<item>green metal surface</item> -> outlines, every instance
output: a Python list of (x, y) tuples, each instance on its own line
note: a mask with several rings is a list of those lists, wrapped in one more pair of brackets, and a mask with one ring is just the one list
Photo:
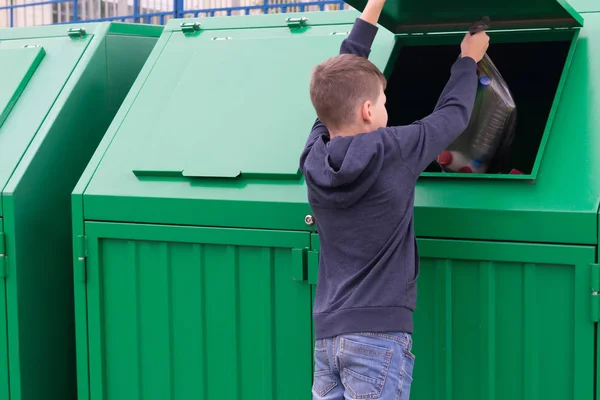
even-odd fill
[(422, 400), (446, 398), (485, 399), (593, 399), (594, 377), (594, 324), (590, 317), (590, 265), (595, 259), (595, 247), (587, 247), (434, 240), (419, 240), (421, 263), (418, 285), (419, 297), (415, 314), (414, 349), (417, 358), (414, 375), (414, 399)]
[(22, 92), (25, 88), (38, 65), (45, 55), (43, 48), (24, 48), (22, 49), (16, 49), (0, 51), (0, 63), (5, 68), (7, 72), (0, 75), (0, 86), (3, 90), (0, 94), (0, 128), (13, 108)]
[[(74, 41), (65, 35), (56, 38), (20, 39), (0, 41), (0, 50), (12, 53), (27, 52), (31, 58), (42, 49), (46, 55), (30, 78), (27, 87), (32, 89), (25, 90), (11, 108), (11, 113), (6, 115), (4, 122), (0, 127), (0, 188), (4, 189), (20, 159), (37, 132), (75, 66), (88, 45), (91, 36), (78, 41)], [(23, 67), (17, 64), (13, 64), (17, 70), (13, 73), (24, 74)], [(14, 115), (27, 114), (27, 118), (18, 118)], [(23, 48), (27, 45), (40, 47)]]
[[(456, 0), (452, 1), (440, 0), (388, 0), (385, 5), (380, 20), (380, 24), (395, 33), (406, 32), (452, 31), (459, 29), (466, 31), (474, 22), (479, 20), (485, 15), (490, 17), (495, 28), (508, 29), (530, 28), (565, 27), (581, 26), (583, 19), (565, 0), (505, 0), (500, 2), (496, 1)], [(349, 0), (348, 4), (359, 10), (363, 9), (367, 2), (366, 0)]]
[[(180, 32), (166, 33), (168, 40), (164, 48), (154, 50), (160, 55), (147, 76), (140, 75), (143, 85), (136, 97), (124, 103), (128, 113), (121, 119), (117, 117), (106, 135), (113, 138), (98, 150), (104, 155), (85, 191), (84, 202), (85, 218), (95, 220), (284, 229), (307, 229), (303, 219), (309, 211), (303, 179), (298, 173), (298, 161), (314, 112), (306, 94), (312, 65), (337, 52), (357, 13), (349, 13), (345, 25), (292, 28), (247, 29), (214, 31), (196, 36), (188, 36)], [(382, 69), (393, 44), (393, 35), (382, 31), (380, 40), (374, 48), (372, 57)], [(204, 118), (197, 110), (209, 112), (212, 118)], [(284, 17), (276, 16), (279, 25), (285, 25)], [(206, 76), (212, 79), (200, 79), (199, 70)], [(250, 133), (249, 126), (261, 127)], [(271, 81), (274, 85), (264, 86), (264, 81)], [(294, 109), (292, 115), (281, 111)], [(246, 68), (239, 70), (240, 62)], [(248, 101), (256, 97), (261, 101)]]
[[(591, 296), (596, 247), (419, 239), (420, 262), (417, 309), (415, 313), (414, 348), (416, 359), (411, 400), (461, 399), (512, 399), (535, 400), (592, 399), (594, 386), (594, 366), (595, 324), (589, 313), (594, 300)], [(316, 255), (321, 245), (318, 236), (314, 233), (311, 237), (311, 248)], [(309, 264), (309, 276), (316, 273), (318, 266)]]
[(594, 72), (600, 70), (600, 15), (587, 14), (585, 26), (579, 34), (562, 88), (562, 94), (558, 103), (535, 181), (461, 180), (438, 178), (423, 178), (418, 181), (415, 199), (415, 227), (418, 236), (539, 242), (597, 244), (597, 217), (600, 195), (600, 181), (596, 175), (600, 168), (600, 159), (596, 156), (600, 126), (600, 115), (596, 112), (600, 107), (600, 96), (589, 88), (600, 86), (600, 76)]
[[(9, 399), (10, 394), (9, 389), (9, 376), (8, 353), (7, 327), (6, 302), (6, 294), (5, 275), (0, 281), (0, 399)], [(3, 232), (3, 219), (0, 217), (0, 268), (5, 269), (6, 259), (5, 236)]]
[(87, 286), (89, 333), (90, 399), (243, 399), (306, 399), (311, 387), (311, 325), (310, 288), (307, 282), (293, 281), (293, 249), (309, 247), (309, 233), (296, 232), (94, 223), (85, 223), (88, 252), (88, 277)]
[(229, 17), (173, 19), (168, 22), (165, 28), (165, 32), (170, 32), (172, 31), (181, 32), (182, 29), (181, 24), (200, 23), (200, 28), (196, 33), (189, 36), (200, 36), (206, 31), (232, 29), (269, 28), (284, 27), (288, 26), (287, 21), (288, 18), (309, 18), (306, 22), (306, 30), (310, 30), (314, 26), (346, 25), (353, 22), (360, 14), (355, 11), (344, 11), (337, 13), (322, 12), (300, 13), (285, 13), (285, 15), (278, 14), (276, 17), (268, 14), (254, 15), (250, 18), (246, 16), (233, 16)]
[(159, 26), (148, 24), (136, 23), (134, 24), (130, 23), (112, 22), (109, 27), (108, 33), (111, 37), (117, 35), (129, 35), (141, 37), (154, 38), (159, 38), (163, 32), (164, 28)]
[[(0, 163), (5, 180), (2, 184), (3, 223), (6, 255), (6, 277), (2, 283), (0, 315), (0, 398), (15, 400), (65, 400), (77, 398), (76, 389), (72, 256), (70, 220), (70, 194), (100, 140), (156, 40), (132, 35), (119, 37), (128, 43), (112, 39), (109, 33), (111, 23), (83, 25), (87, 33), (81, 37), (69, 37), (66, 26), (28, 29), (0, 30), (0, 51), (29, 51), (43, 49), (46, 54), (0, 129)], [(111, 86), (107, 80), (118, 77), (119, 88)], [(10, 391), (3, 392), (4, 382), (9, 380)], [(8, 360), (7, 370), (3, 369), (2, 360)], [(154, 37), (161, 31), (156, 27)]]
[[(96, 220), (274, 229), (313, 230), (303, 222), (309, 211), (303, 177), (297, 177), (295, 166), (315, 113), (306, 92), (312, 66), (336, 52), (357, 12), (340, 12), (328, 27), (320, 13), (307, 13), (308, 27), (286, 27), (280, 14), (243, 18), (198, 20), (203, 28), (191, 35), (176, 31), (181, 21), (170, 21), (170, 29), (161, 40), (165, 47), (157, 48), (145, 73), (140, 75), (135, 93), (124, 104), (75, 193), (84, 194), (85, 219)], [(418, 183), (415, 200), (417, 235), (427, 237), (579, 244), (597, 243), (597, 217), (600, 195), (599, 160), (596, 156), (595, 133), (600, 127), (599, 115), (592, 111), (600, 108), (600, 97), (587, 88), (600, 84), (592, 72), (600, 69), (600, 16), (586, 13), (586, 25), (583, 29), (493, 32), (490, 53), (511, 79), (509, 85), (519, 96), (517, 105), (520, 116), (536, 113), (536, 121), (522, 121), (514, 152), (531, 160), (529, 177), (464, 179), (426, 173)], [(455, 59), (462, 33), (454, 33), (407, 37), (380, 30), (370, 58), (393, 80), (394, 70), (415, 64), (432, 71), (443, 86), (448, 70), (432, 70), (429, 60), (443, 50), (445, 65)], [(390, 118), (406, 115), (406, 107), (393, 108), (395, 102), (413, 98), (400, 89), (392, 102), (392, 93), (387, 93)], [(514, 64), (511, 53), (536, 64), (537, 81), (531, 80), (531, 71)], [(414, 117), (419, 118), (429, 113), (442, 87), (432, 91), (428, 101)], [(556, 77), (542, 71), (552, 61)], [(547, 100), (547, 111), (538, 107), (539, 98)], [(526, 142), (534, 135), (540, 143)], [(249, 145), (263, 143), (251, 152)], [(265, 87), (265, 80), (276, 84)], [(240, 72), (239, 64), (247, 66)]]
[[(79, 366), (81, 399), (130, 398), (244, 398), (258, 383), (261, 398), (306, 398), (310, 385), (310, 350), (314, 332), (308, 312), (314, 300), (319, 241), (303, 218), (310, 213), (303, 177), (297, 174), (297, 162), (314, 116), (307, 93), (311, 67), (336, 52), (358, 13), (342, 12), (330, 17), (308, 13), (308, 27), (287, 27), (280, 15), (181, 20), (171, 21), (74, 191), (74, 233), (88, 238), (75, 255), (77, 272), (86, 282), (75, 282)], [(600, 275), (594, 279), (600, 198), (598, 143), (600, 96), (590, 89), (600, 85), (600, 15), (587, 14), (583, 29), (493, 31), (491, 52), (520, 100), (520, 114), (538, 116), (538, 121), (523, 119), (515, 153), (531, 160), (529, 176), (518, 179), (463, 179), (429, 174), (418, 181), (415, 198), (416, 232), (420, 238), (421, 268), (415, 338), (416, 367), (413, 398), (420, 400), (447, 398), (588, 399), (594, 396), (594, 328), (600, 307), (589, 290), (600, 285)], [(455, 59), (462, 32), (417, 36), (394, 35), (381, 29), (370, 57), (388, 76), (388, 107), (391, 119), (410, 111), (400, 100), (417, 91), (396, 89), (394, 80), (423, 82), (404, 72), (409, 65), (430, 67), (433, 57), (444, 63)], [(284, 378), (280, 371), (291, 368), (275, 356), (280, 353), (277, 330), (293, 322), (298, 363)], [(280, 302), (296, 304), (277, 320), (272, 311)], [(201, 23), (198, 31), (181, 32), (181, 21)], [(269, 278), (258, 283), (253, 275), (243, 275), (249, 268)], [(432, 70), (443, 84), (447, 79), (448, 69)], [(268, 357), (253, 356), (244, 340), (255, 340), (253, 349)], [(224, 359), (214, 360), (213, 352), (224, 348), (229, 343)], [(266, 373), (258, 374), (256, 360), (266, 360)], [(261, 322), (245, 326), (259, 309)], [(194, 349), (182, 355), (183, 342)], [(529, 68), (513, 63), (517, 55)], [(87, 257), (87, 269), (76, 260)], [(216, 393), (219, 383), (228, 393)], [(277, 297), (280, 285), (287, 291)], [(530, 75), (538, 73), (540, 85)]]
[(58, 37), (67, 37), (70, 29), (85, 27), (85, 36), (93, 36), (99, 28), (101, 31), (105, 30), (106, 23), (87, 23), (89, 24), (84, 24), (72, 26), (58, 25), (53, 25), (29, 27), (18, 27), (7, 29), (0, 29), (0, 40), (30, 39)]
[(596, 12), (600, 12), (600, 2), (596, 0), (567, 0), (577, 12), (582, 13)]

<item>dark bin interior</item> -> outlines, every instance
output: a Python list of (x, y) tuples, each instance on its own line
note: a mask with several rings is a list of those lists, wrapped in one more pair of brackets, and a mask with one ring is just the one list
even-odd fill
[[(513, 168), (530, 175), (534, 164), (568, 54), (571, 41), (554, 41), (552, 42), (506, 43), (490, 43), (488, 54), (502, 75), (512, 93), (517, 109), (517, 122), (515, 135), (510, 151), (505, 160), (498, 160), (490, 166), (488, 173), (507, 173)], [(450, 68), (457, 58), (460, 50), (456, 45), (442, 45), (438, 46), (408, 46), (400, 48), (395, 65), (388, 77), (388, 85), (386, 90), (389, 125), (402, 125), (409, 124), (431, 113), (449, 77)], [(425, 172), (440, 172), (440, 167), (434, 161)]]

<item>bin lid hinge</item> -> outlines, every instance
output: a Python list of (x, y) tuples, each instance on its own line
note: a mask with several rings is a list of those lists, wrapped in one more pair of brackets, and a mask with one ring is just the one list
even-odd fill
[(82, 27), (78, 28), (69, 28), (67, 32), (69, 37), (74, 38), (81, 38), (85, 36), (86, 34), (86, 29)]
[(6, 255), (5, 234), (2, 232), (0, 232), (0, 278), (6, 278), (7, 274), (7, 259)]
[(600, 322), (600, 264), (592, 263), (590, 268), (591, 276), (591, 291), (590, 295), (591, 305), (591, 318), (593, 322)]
[(84, 283), (86, 282), (87, 268), (86, 269), (87, 250), (88, 246), (87, 245), (87, 237), (83, 235), (78, 235), (77, 240), (77, 251), (76, 272), (75, 270), (77, 280)]
[(302, 28), (307, 26), (308, 22), (308, 18), (304, 17), (289, 17), (287, 18), (286, 19), (286, 23), (289, 28)]
[(199, 31), (202, 25), (198, 22), (185, 22), (180, 24), (181, 31), (184, 33), (194, 33)]

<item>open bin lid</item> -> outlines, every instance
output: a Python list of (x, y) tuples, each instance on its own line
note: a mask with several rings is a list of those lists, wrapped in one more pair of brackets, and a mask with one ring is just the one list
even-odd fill
[[(423, 0), (387, 0), (380, 19), (380, 24), (395, 33), (414, 32), (466, 31), (475, 22), (486, 16), (490, 17), (493, 29), (551, 28), (562, 27), (581, 27), (584, 19), (564, 0)], [(367, 0), (346, 0), (348, 4), (360, 10), (364, 10)]]

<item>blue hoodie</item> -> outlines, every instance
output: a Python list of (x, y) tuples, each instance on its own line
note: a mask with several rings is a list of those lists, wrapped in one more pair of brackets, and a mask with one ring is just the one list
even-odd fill
[[(419, 174), (450, 144), (466, 129), (474, 104), (477, 85), (476, 61), (466, 57), (457, 60), (451, 69), (450, 77), (432, 114), (407, 126), (387, 127), (354, 136), (339, 136), (331, 139), (327, 129), (317, 118), (300, 159), (300, 167), (307, 185), (309, 202), (313, 212), (321, 245), (317, 289), (314, 310), (316, 338), (320, 339), (353, 332), (412, 332), (417, 293), (416, 282), (419, 272), (419, 261), (413, 221), (415, 184)], [(367, 58), (378, 28), (361, 19), (357, 19), (351, 32), (341, 45), (341, 53), (350, 53)]]

